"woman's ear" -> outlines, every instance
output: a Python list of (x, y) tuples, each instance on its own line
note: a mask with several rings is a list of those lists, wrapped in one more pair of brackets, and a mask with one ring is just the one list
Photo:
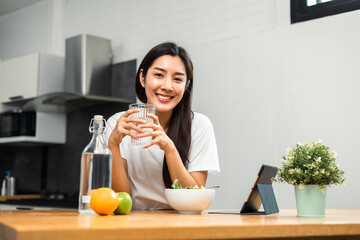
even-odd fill
[(143, 88), (145, 88), (145, 79), (143, 75), (143, 69), (140, 69), (140, 75), (139, 73), (140, 82)]

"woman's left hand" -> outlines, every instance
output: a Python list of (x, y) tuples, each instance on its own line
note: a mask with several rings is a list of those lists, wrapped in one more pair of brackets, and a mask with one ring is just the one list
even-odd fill
[(152, 140), (143, 146), (144, 149), (149, 147), (153, 145), (157, 145), (165, 152), (170, 149), (175, 147), (175, 146), (173, 142), (168, 136), (164, 130), (161, 126), (159, 122), (159, 120), (157, 116), (152, 114), (148, 114), (148, 117), (152, 118), (154, 121), (154, 123), (148, 123), (140, 125), (139, 126), (139, 127), (144, 128), (151, 128), (154, 130), (152, 131), (147, 131), (137, 136), (140, 138), (152, 136)]

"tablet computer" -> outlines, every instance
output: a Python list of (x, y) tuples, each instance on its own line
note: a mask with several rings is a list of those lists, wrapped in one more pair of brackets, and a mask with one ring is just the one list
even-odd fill
[[(268, 214), (272, 213), (279, 212), (275, 197), (273, 192), (272, 185), (272, 178), (276, 176), (278, 168), (272, 166), (266, 165), (262, 165), (260, 169), (257, 177), (253, 186), (249, 194), (240, 211), (241, 214)], [(264, 211), (258, 211), (263, 204)]]
[[(208, 213), (231, 214), (269, 214), (279, 212), (274, 193), (272, 187), (272, 178), (276, 176), (278, 169), (275, 167), (267, 165), (262, 165), (259, 171), (256, 179), (247, 198), (242, 207), (240, 211), (213, 211)], [(263, 204), (264, 211), (258, 211)]]

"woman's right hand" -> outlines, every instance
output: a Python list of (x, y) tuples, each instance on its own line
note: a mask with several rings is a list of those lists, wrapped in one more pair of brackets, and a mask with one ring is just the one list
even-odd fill
[(138, 109), (129, 109), (118, 119), (117, 123), (112, 132), (109, 138), (109, 147), (113, 146), (117, 146), (121, 143), (123, 138), (127, 135), (128, 135), (133, 138), (138, 139), (138, 137), (134, 132), (130, 131), (130, 129), (134, 130), (140, 133), (142, 133), (145, 131), (143, 129), (137, 126), (137, 125), (144, 124), (147, 122), (146, 121), (142, 119), (134, 117), (130, 117), (131, 114), (136, 113), (141, 111)]

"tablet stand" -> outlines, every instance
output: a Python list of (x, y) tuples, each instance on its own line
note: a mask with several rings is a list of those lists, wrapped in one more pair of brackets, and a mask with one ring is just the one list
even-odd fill
[(277, 203), (275, 197), (273, 189), (271, 184), (256, 184), (256, 187), (259, 193), (264, 210), (265, 211), (259, 211), (256, 209), (246, 204), (245, 205), (241, 212), (243, 214), (263, 214), (267, 215), (269, 214), (278, 213), (279, 211)]

